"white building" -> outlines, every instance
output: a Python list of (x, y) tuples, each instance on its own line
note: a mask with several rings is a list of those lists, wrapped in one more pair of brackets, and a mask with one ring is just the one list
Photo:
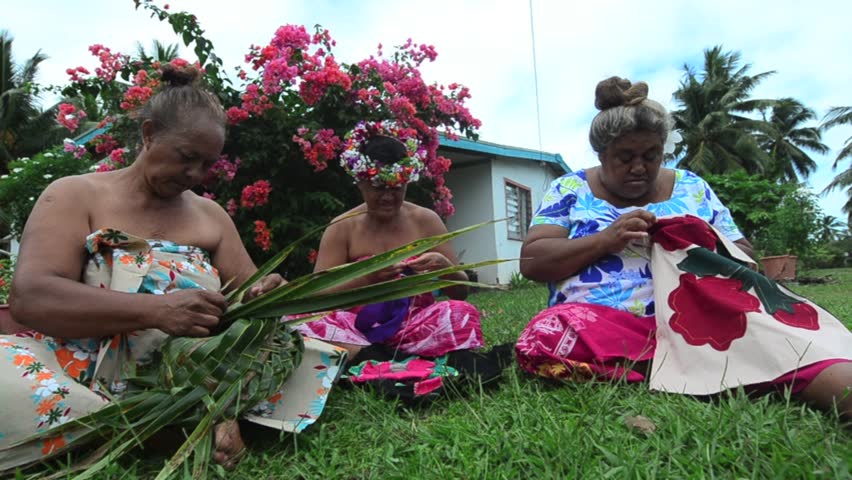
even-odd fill
[[(459, 237), (452, 242), (461, 262), (469, 263), (498, 258), (517, 259), (533, 213), (552, 180), (571, 171), (560, 155), (480, 141), (461, 139), (454, 141), (442, 137), (439, 153), (452, 160), (452, 167), (445, 176), (446, 184), (452, 191), (455, 214), (447, 220), (447, 227), (450, 231), (494, 219), (509, 219), (479, 229)], [(518, 262), (514, 261), (478, 269), (478, 280), (483, 283), (508, 283), (513, 273), (519, 270)]]

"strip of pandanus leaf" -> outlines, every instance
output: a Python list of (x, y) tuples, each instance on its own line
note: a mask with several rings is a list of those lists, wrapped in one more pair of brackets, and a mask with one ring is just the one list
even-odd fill
[(132, 438), (119, 443), (130, 433), (126, 431), (119, 434), (108, 441), (111, 445), (107, 450), (107, 454), (74, 480), (83, 480), (91, 478), (101, 470), (114, 463), (114, 461), (135, 446), (137, 446), (139, 441), (144, 441), (161, 429), (170, 424), (199, 402), (203, 396), (208, 394), (203, 387), (197, 387), (190, 392), (178, 398), (163, 405), (162, 413), (154, 420), (145, 425), (140, 425), (141, 430), (133, 433)]
[(273, 258), (261, 265), (253, 275), (225, 297), (228, 303), (239, 303), (247, 290), (261, 279), (272, 272), (301, 244), (308, 239), (332, 225), (341, 221), (363, 214), (365, 212), (359, 212), (351, 214), (345, 215), (328, 224), (312, 229), (275, 255)]
[(436, 280), (436, 278), (463, 270), (502, 263), (510, 260), (490, 260), (468, 265), (458, 265), (430, 272), (405, 277), (350, 290), (302, 297), (289, 298), (277, 292), (273, 292), (226, 312), (225, 319), (234, 318), (265, 318), (343, 308), (412, 296), (456, 285), (464, 285), (485, 288), (498, 288), (491, 285), (453, 280)]
[[(406, 258), (426, 252), (458, 236), (486, 225), (500, 221), (494, 220), (474, 225), (448, 233), (420, 239), (378, 255), (357, 262), (341, 265), (322, 271), (313, 273), (296, 279), (244, 304), (247, 305), (265, 298), (272, 296), (279, 298), (285, 298), (298, 295), (302, 297), (344, 284), (350, 281), (391, 266)], [(225, 320), (230, 317), (226, 313)], [(241, 306), (232, 306), (233, 309)]]
[(226, 390), (221, 397), (199, 423), (187, 439), (159, 473), (155, 480), (163, 480), (168, 478), (188, 457), (196, 448), (199, 443), (204, 440), (210, 441), (208, 434), (216, 421), (223, 415), (225, 411), (237, 398), (242, 387), (242, 382), (233, 382)]

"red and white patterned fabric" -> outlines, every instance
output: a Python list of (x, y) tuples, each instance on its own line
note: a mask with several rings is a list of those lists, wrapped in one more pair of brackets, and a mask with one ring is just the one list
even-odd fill
[[(467, 302), (452, 300), (436, 302), (432, 294), (423, 294), (412, 298), (408, 314), (401, 327), (386, 343), (407, 354), (434, 357), (443, 355), (451, 351), (481, 348), (484, 344), (480, 323), (480, 315), (476, 308)], [(297, 329), (305, 336), (331, 342), (366, 346), (370, 344), (364, 335), (354, 326), (358, 311), (363, 307), (356, 307), (351, 309), (335, 311), (320, 319), (300, 325)]]

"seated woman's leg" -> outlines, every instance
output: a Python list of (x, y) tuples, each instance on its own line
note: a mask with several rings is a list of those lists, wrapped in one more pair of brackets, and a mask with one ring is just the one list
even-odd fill
[(418, 307), (413, 308), (408, 319), (404, 322), (402, 328), (387, 342), (391, 345), (397, 346), (400, 351), (410, 354), (432, 357), (440, 356), (452, 351), (477, 349), (484, 346), (481, 328), (479, 311), (472, 305), (463, 301), (449, 300), (433, 303), (422, 308)]
[(318, 320), (299, 325), (296, 329), (304, 336), (319, 339), (340, 347), (347, 349), (349, 358), (354, 358), (361, 348), (370, 344), (365, 337), (355, 326), (356, 313), (342, 310), (333, 312)]
[(845, 420), (852, 420), (852, 362), (845, 361), (831, 364), (816, 375), (802, 391), (799, 395), (801, 399), (814, 405), (823, 410), (830, 411), (835, 408)]
[(655, 342), (654, 336), (655, 322), (654, 317), (637, 317), (629, 313), (599, 305), (574, 303), (557, 305), (541, 312), (532, 319), (522, 333), (516, 345), (516, 355), (522, 368), (532, 374), (560, 380), (588, 380), (598, 377), (604, 379), (618, 379), (624, 376), (629, 381), (641, 381), (645, 379), (644, 365), (653, 357)]

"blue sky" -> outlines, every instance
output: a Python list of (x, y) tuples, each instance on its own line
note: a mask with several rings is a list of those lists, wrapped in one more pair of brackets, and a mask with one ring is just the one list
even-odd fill
[[(671, 108), (675, 106), (670, 96), (680, 81), (684, 62), (700, 66), (703, 49), (719, 44), (740, 51), (754, 73), (773, 70), (778, 72), (758, 87), (753, 96), (761, 98), (795, 97), (822, 116), (830, 106), (852, 105), (849, 83), (852, 78), (852, 64), (847, 57), (852, 38), (847, 19), (852, 18), (852, 3), (841, 1), (733, 1), (693, 2), (656, 0), (624, 2), (568, 2), (560, 0), (532, 0), (538, 70), (542, 149), (561, 154), (574, 170), (598, 163), (587, 142), (588, 123), (594, 115), (593, 94), (596, 82), (613, 74), (650, 83), (650, 96)], [(416, 42), (435, 45), (439, 59), (422, 70), (427, 81), (463, 83), (472, 89), (471, 111), (483, 121), (481, 139), (522, 147), (539, 148), (530, 24), (530, 3), (526, 0), (455, 0), (451, 1), (375, 0), (347, 1), (243, 0), (238, 2), (170, 1), (171, 10), (188, 10), (196, 14), (228, 67), (240, 65), (249, 44), (266, 44), (279, 24), (324, 25), (339, 43), (335, 53), (342, 62), (357, 61), (370, 55), (381, 42), (387, 51), (410, 37)], [(167, 25), (150, 18), (144, 11), (135, 11), (131, 0), (96, 0), (85, 2), (53, 0), (14, 2), (5, 1), (0, 26), (15, 35), (14, 51), (20, 61), (41, 49), (52, 58), (42, 64), (41, 83), (65, 83), (65, 68), (81, 65), (92, 68), (95, 59), (86, 51), (89, 44), (100, 43), (122, 52), (132, 52), (138, 40), (147, 45), (155, 38), (168, 43), (179, 42)], [(820, 168), (807, 182), (818, 193), (834, 176), (830, 166), (852, 127), (828, 131), (823, 140), (833, 150), (825, 156), (813, 155)], [(820, 199), (824, 212), (840, 218), (846, 192), (836, 192)], [(184, 58), (193, 58), (189, 49), (181, 49)]]

